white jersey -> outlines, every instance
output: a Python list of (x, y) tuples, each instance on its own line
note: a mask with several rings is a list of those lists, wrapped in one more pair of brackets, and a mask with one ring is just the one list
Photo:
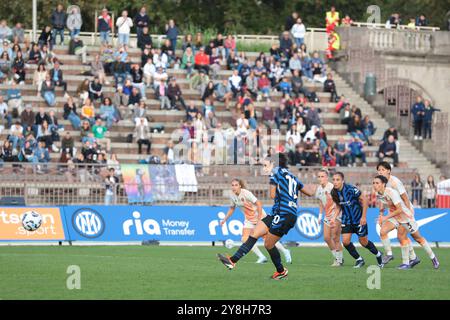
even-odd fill
[[(386, 186), (395, 190), (398, 192), (400, 196), (403, 194), (407, 194), (406, 189), (400, 179), (392, 175), (391, 175)], [(414, 212), (413, 205), (409, 199), (410, 208), (412, 209), (412, 213), (414, 216)]]
[(326, 186), (324, 187), (323, 188), (320, 184), (316, 189), (315, 198), (319, 200), (323, 207), (325, 211), (325, 216), (328, 220), (329, 219), (333, 216), (335, 212), (336, 206), (331, 196), (331, 192), (333, 188), (333, 184), (329, 182), (328, 182)]
[(264, 210), (262, 210), (263, 216), (258, 218), (258, 213), (256, 204), (257, 200), (253, 193), (246, 189), (241, 189), (241, 193), (238, 195), (232, 193), (231, 198), (231, 207), (239, 207), (245, 216), (245, 220), (250, 222), (255, 225), (258, 221), (266, 216)]
[(377, 200), (387, 207), (390, 212), (396, 211), (396, 206), (400, 204), (402, 211), (403, 212), (398, 215), (393, 218), (400, 223), (407, 223), (414, 220), (414, 216), (410, 209), (404, 203), (400, 196), (400, 193), (396, 190), (387, 186), (383, 194), (377, 194)]

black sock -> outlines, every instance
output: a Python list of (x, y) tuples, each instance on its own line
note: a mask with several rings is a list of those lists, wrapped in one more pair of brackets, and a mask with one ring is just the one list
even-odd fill
[(374, 242), (368, 241), (368, 244), (364, 247), (367, 249), (373, 254), (376, 255), (378, 255), (379, 251), (373, 243)]
[(355, 259), (359, 259), (360, 257), (360, 256), (352, 242), (351, 241), (348, 245), (344, 245), (344, 246), (351, 256)]
[(284, 270), (284, 268), (281, 261), (281, 257), (279, 252), (277, 248), (275, 246), (271, 249), (269, 249), (267, 250), (270, 256), (272, 261), (276, 268), (277, 272), (283, 272)]
[(257, 239), (250, 236), (249, 236), (248, 240), (240, 246), (240, 247), (237, 251), (230, 259), (233, 263), (236, 263), (238, 261), (250, 251), (253, 247), (257, 241)]

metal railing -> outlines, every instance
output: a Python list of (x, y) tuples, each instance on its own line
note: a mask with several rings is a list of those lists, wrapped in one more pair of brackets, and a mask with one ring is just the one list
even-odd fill
[[(0, 173), (0, 197), (23, 197), (27, 205), (63, 205), (76, 204), (97, 205), (106, 203), (119, 205), (136, 204), (136, 197), (129, 196), (126, 191), (128, 187), (134, 187), (121, 180), (115, 187), (114, 196), (107, 196), (105, 180), (107, 173), (107, 165), (83, 164), (72, 165), (53, 163), (41, 164), (41, 171), (34, 170), (36, 165), (28, 163), (3, 163)], [(232, 178), (238, 177), (245, 180), (248, 188), (266, 205), (270, 205), (268, 177), (262, 174), (262, 166), (240, 165), (213, 165), (209, 166), (196, 166), (197, 185), (183, 185), (182, 190), (190, 190), (192, 186), (197, 188), (197, 192), (182, 192), (178, 185), (166, 181), (147, 185), (141, 185), (141, 190), (151, 190), (150, 194), (153, 201), (145, 202), (146, 204), (187, 205), (228, 205), (231, 189), (230, 183)], [(371, 180), (376, 173), (375, 168), (353, 168), (343, 167), (329, 170), (338, 170), (344, 172), (347, 183), (359, 184), (361, 189), (370, 195), (371, 189)], [(291, 171), (305, 184), (316, 184), (316, 172), (322, 167), (305, 167), (298, 169), (291, 167)], [(394, 174), (404, 181), (412, 181), (415, 171), (411, 169), (396, 169)], [(300, 196), (301, 205), (317, 205), (316, 200), (308, 197)]]

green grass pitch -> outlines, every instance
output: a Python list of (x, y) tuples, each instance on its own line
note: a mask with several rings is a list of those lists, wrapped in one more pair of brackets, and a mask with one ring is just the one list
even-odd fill
[[(421, 248), (415, 249), (423, 262), (411, 270), (401, 271), (394, 268), (399, 264), (400, 252), (398, 248), (393, 249), (396, 258), (381, 271), (381, 289), (368, 290), (367, 285), (368, 274), (366, 267), (375, 263), (375, 258), (365, 249), (357, 248), (366, 260), (366, 266), (361, 269), (353, 269), (354, 260), (345, 252), (345, 266), (341, 268), (331, 268), (331, 253), (325, 248), (311, 248), (301, 247), (292, 249), (293, 265), (287, 265), (290, 278), (280, 281), (269, 280), (270, 276), (274, 270), (270, 262), (263, 265), (255, 264), (256, 257), (252, 252), (240, 261), (235, 270), (229, 272), (216, 258), (216, 252), (229, 253), (234, 251), (221, 247), (109, 246), (64, 246), (60, 247), (2, 246), (0, 250), (0, 299), (203, 299), (422, 299), (450, 299), (450, 249), (434, 249), (441, 261), (441, 267), (438, 271), (433, 269), (430, 261)], [(71, 265), (80, 266), (81, 276), (81, 289), (68, 290), (66, 284), (68, 276), (67, 269)]]

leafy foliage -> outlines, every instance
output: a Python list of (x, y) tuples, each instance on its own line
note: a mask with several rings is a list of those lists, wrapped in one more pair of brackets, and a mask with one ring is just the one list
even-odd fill
[[(446, 14), (450, 9), (450, 0), (372, 0), (366, 3), (347, 0), (297, 0), (293, 1), (285, 0), (139, 0), (135, 1), (123, 0), (38, 0), (38, 28), (42, 29), (43, 25), (49, 22), (51, 12), (58, 2), (66, 5), (75, 4), (81, 7), (84, 20), (82, 31), (94, 31), (95, 11), (99, 10), (105, 6), (119, 15), (122, 10), (127, 9), (131, 18), (135, 15), (141, 6), (145, 5), (153, 22), (152, 33), (163, 33), (166, 21), (171, 18), (175, 19), (183, 32), (193, 27), (203, 30), (207, 28), (218, 31), (245, 34), (278, 34), (283, 28), (286, 17), (294, 10), (298, 11), (307, 27), (324, 27), (324, 15), (331, 5), (335, 5), (341, 15), (349, 14), (356, 21), (366, 21), (368, 15), (366, 11), (368, 5), (374, 4), (381, 7), (382, 23), (394, 12), (399, 12), (405, 21), (422, 13), (426, 15), (431, 25), (445, 27)], [(32, 1), (10, 0), (0, 2), (0, 17), (7, 19), (11, 24), (20, 21), (25, 23), (26, 28), (31, 28), (32, 22)]]

